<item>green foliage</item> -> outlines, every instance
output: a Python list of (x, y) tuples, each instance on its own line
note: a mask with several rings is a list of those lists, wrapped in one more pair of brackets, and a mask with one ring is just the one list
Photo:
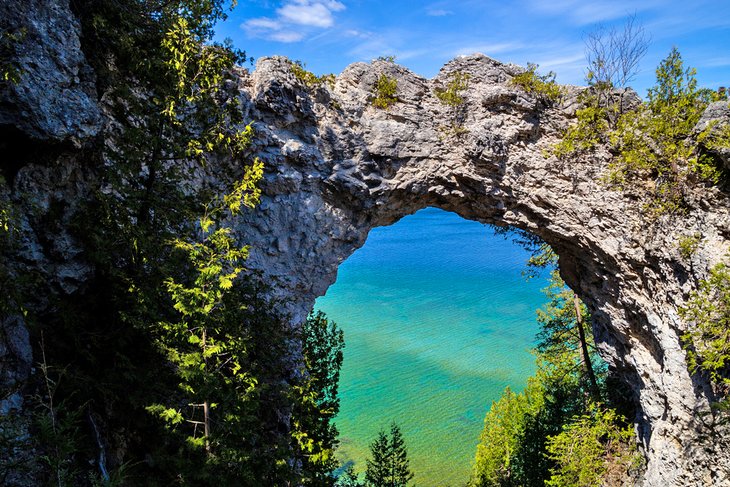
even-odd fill
[(679, 252), (683, 259), (690, 260), (694, 255), (698, 249), (703, 235), (699, 234), (686, 235), (679, 239), (678, 248)]
[(293, 61), (291, 64), (291, 69), (296, 78), (310, 88), (319, 87), (326, 83), (333, 88), (335, 81), (335, 74), (329, 74), (318, 76), (306, 69), (306, 65), (300, 61)]
[[(680, 54), (675, 47), (667, 58), (663, 60), (657, 69), (657, 84), (649, 89), (647, 102), (637, 109), (622, 115), (610, 137), (613, 145), (619, 153), (617, 160), (610, 165), (606, 180), (609, 184), (622, 188), (646, 178), (653, 178), (653, 183), (646, 188), (653, 194), (647, 208), (650, 214), (658, 215), (679, 210), (683, 203), (683, 191), (694, 176), (716, 183), (720, 177), (717, 162), (707, 155), (701, 155), (697, 141), (709, 139), (711, 127), (697, 138), (693, 138), (693, 130), (708, 104), (716, 96), (698, 88), (694, 69), (685, 68)], [(714, 143), (723, 144), (722, 137)]]
[(563, 95), (563, 90), (555, 81), (556, 74), (552, 71), (544, 75), (539, 74), (537, 71), (539, 66), (533, 63), (528, 63), (528, 69), (516, 75), (511, 80), (514, 85), (519, 87), (528, 93), (532, 94), (547, 103), (555, 103), (559, 101)]
[[(65, 218), (91, 269), (86, 287), (69, 294), (47, 293), (47, 311), (33, 323), (32, 334), (48, 336), (50, 368), (70, 363), (54, 397), (56, 433), (75, 438), (76, 448), (68, 461), (66, 446), (51, 450), (47, 469), (68, 472), (78, 486), (102, 482), (92, 461), (103, 447), (114, 453), (110, 473), (132, 464), (134, 485), (302, 485), (302, 471), (291, 459), (299, 447), (291, 437), (293, 410), (316, 405), (307, 421), (302, 420), (297, 431), (317, 439), (320, 413), (330, 418), (332, 407), (312, 400), (323, 396), (311, 385), (301, 385), (311, 373), (293, 370), (291, 358), (294, 346), (287, 317), (276, 311), (279, 305), (263, 298), (267, 291), (242, 264), (248, 250), (236, 241), (226, 221), (258, 202), (262, 163), (245, 161), (253, 127), (243, 123), (236, 94), (228, 89), (229, 70), (242, 55), (228, 46), (211, 43), (213, 24), (226, 15), (223, 0), (176, 0), (161, 3), (149, 0), (84, 0), (73, 3), (82, 25), (84, 49), (98, 76), (97, 87), (113, 117), (96, 151), (88, 148), (89, 166), (97, 170), (92, 180), (103, 181), (87, 201), (74, 202), (73, 211), (62, 202), (53, 202), (48, 213), (30, 216), (38, 226)], [(65, 411), (96, 411), (102, 416), (97, 433), (85, 421), (65, 423)], [(208, 179), (208, 161), (221, 157), (234, 162), (235, 173)], [(54, 423), (44, 419), (43, 430), (53, 432)]]
[[(590, 410), (592, 397), (605, 402), (612, 390), (604, 384), (608, 378), (608, 369), (595, 352), (588, 325), (590, 321), (586, 307), (577, 301), (573, 292), (566, 288), (555, 269), (549, 286), (545, 291), (549, 301), (538, 312), (539, 333), (536, 354), (538, 370), (521, 393), (514, 393), (508, 387), (498, 402), (493, 403), (485, 418), (485, 425), (478, 445), (470, 487), (541, 485), (555, 475), (568, 475), (567, 470), (563, 472), (563, 457), (557, 455), (547, 456), (547, 446), (551, 437), (556, 437)], [(520, 237), (533, 251), (531, 267), (550, 267), (556, 263), (555, 253), (542, 242), (528, 236)], [(627, 472), (622, 459), (606, 456), (601, 464), (606, 472)], [(620, 422), (616, 413), (612, 410), (606, 416), (616, 420), (614, 426)], [(630, 449), (628, 439), (622, 437), (626, 448)]]
[(310, 315), (304, 324), (301, 332), (302, 348), (304, 359), (303, 382), (294, 389), (298, 400), (292, 419), (292, 433), (302, 464), (302, 483), (307, 486), (331, 486), (333, 482), (333, 471), (339, 466), (333, 453), (338, 443), (337, 438), (338, 432), (333, 421), (339, 410), (338, 386), (340, 370), (343, 358), (344, 339), (343, 332), (320, 311)]
[(377, 80), (375, 86), (375, 96), (371, 103), (377, 108), (387, 109), (398, 101), (396, 94), (397, 92), (397, 79), (390, 77), (385, 74), (381, 74)]
[[(720, 164), (712, 155), (712, 151), (730, 146), (730, 128), (710, 125), (698, 135), (693, 131), (709, 102), (717, 100), (724, 96), (710, 90), (698, 89), (694, 69), (684, 67), (680, 53), (675, 47), (666, 59), (662, 61), (656, 71), (657, 83), (648, 92), (648, 100), (633, 110), (623, 112), (622, 100), (615, 100), (611, 90), (612, 82), (588, 77), (593, 86), (581, 95), (582, 108), (576, 111), (577, 122), (566, 130), (558, 144), (550, 152), (560, 159), (572, 159), (593, 149), (600, 144), (609, 144), (612, 151), (617, 155), (602, 180), (610, 186), (622, 190), (634, 190), (646, 196), (644, 209), (650, 219), (683, 209), (685, 189), (698, 180), (716, 184), (721, 178)], [(631, 71), (630, 67), (615, 65), (610, 71), (618, 76)]]
[(350, 464), (345, 469), (340, 476), (339, 475), (334, 487), (364, 487), (364, 484), (359, 480), (359, 476), (354, 469), (354, 465)]
[(468, 73), (454, 72), (449, 74), (449, 80), (444, 88), (436, 88), (435, 93), (440, 102), (449, 108), (450, 114), (450, 122), (448, 125), (439, 127), (445, 136), (460, 136), (468, 131), (463, 127), (467, 114), (467, 107), (466, 100), (463, 94), (468, 87), (470, 77)]
[[(159, 346), (174, 366), (180, 379), (179, 386), (193, 412), (186, 418), (179, 409), (158, 404), (149, 405), (147, 409), (160, 417), (174, 429), (185, 421), (193, 426), (187, 440), (190, 445), (204, 447), (210, 455), (211, 422), (209, 416), (211, 408), (222, 410), (216, 426), (225, 430), (229, 428), (228, 419), (238, 420), (231, 411), (239, 408), (256, 385), (256, 379), (250, 376), (246, 367), (247, 354), (244, 330), (239, 329), (235, 320), (231, 320), (237, 309), (226, 310), (224, 296), (228, 293), (243, 270), (243, 262), (248, 254), (248, 248), (236, 246), (230, 227), (221, 226), (219, 217), (239, 215), (242, 206), (253, 207), (258, 200), (259, 191), (254, 187), (262, 174), (261, 164), (257, 161), (247, 174), (248, 178), (236, 184), (232, 194), (223, 196), (217, 205), (209, 205), (200, 223), (203, 239), (196, 243), (177, 238), (174, 243), (176, 249), (184, 253), (193, 271), (192, 283), (182, 283), (170, 277), (165, 282), (175, 310), (180, 314), (181, 320), (177, 322), (160, 322), (155, 333)], [(196, 409), (202, 409), (202, 420), (194, 419)], [(225, 396), (229, 391), (234, 391), (231, 398)], [(226, 404), (228, 398), (233, 404)]]
[(413, 477), (413, 473), (409, 470), (409, 461), (407, 457), (407, 449), (399, 427), (394, 421), (390, 427), (390, 435), (383, 431), (378, 432), (378, 436), (370, 446), (371, 458), (366, 461), (367, 466), (365, 476), (366, 484), (370, 487), (406, 487)]
[(22, 29), (15, 31), (11, 31), (3, 29), (0, 33), (0, 87), (9, 84), (16, 84), (20, 82), (23, 71), (21, 66), (18, 65), (14, 58), (18, 44), (22, 42), (26, 35), (26, 31)]
[(445, 88), (437, 88), (435, 91), (437, 98), (444, 104), (451, 107), (458, 107), (464, 104), (466, 101), (462, 94), (468, 87), (468, 83), (470, 78), (469, 74), (458, 72), (454, 72), (449, 75), (449, 80)]
[(38, 396), (34, 398), (33, 428), (35, 439), (41, 451), (38, 459), (50, 483), (59, 487), (73, 486), (79, 473), (76, 455), (79, 453), (80, 434), (79, 427), (82, 407), (72, 407), (67, 401), (58, 399), (57, 395), (60, 382), (65, 374), (63, 370), (57, 373), (47, 363), (43, 343), (40, 350), (43, 358), (39, 368), (43, 383), (43, 388)]
[(712, 268), (708, 279), (701, 282), (699, 288), (691, 294), (686, 305), (680, 309), (680, 315), (691, 326), (683, 336), (687, 353), (690, 370), (694, 373), (701, 371), (707, 373), (712, 381), (726, 391), (730, 388), (730, 381), (728, 370), (730, 363), (730, 267), (722, 263)]
[(552, 154), (562, 160), (592, 150), (600, 143), (606, 141), (609, 130), (608, 114), (609, 108), (598, 106), (597, 96), (586, 93), (582, 98), (584, 106), (576, 111), (577, 123), (569, 127), (562, 136), (560, 141), (552, 148)]
[[(614, 485), (622, 480), (623, 475), (638, 464), (639, 460), (633, 440), (634, 433), (630, 427), (620, 427), (626, 421), (613, 410), (605, 408), (599, 404), (590, 404), (585, 413), (572, 419), (559, 435), (548, 437), (547, 452), (550, 458), (557, 463), (555, 468), (551, 469), (552, 476), (544, 485), (552, 487), (598, 487), (602, 485)], [(606, 478), (611, 473), (612, 479)]]
[(544, 401), (544, 392), (538, 382), (531, 381), (523, 393), (515, 394), (508, 386), (499, 400), (493, 403), (484, 420), (484, 426), (477, 449), (474, 471), (470, 484), (474, 486), (492, 486), (519, 485), (521, 480), (519, 472), (515, 472), (515, 461), (519, 451), (529, 423), (528, 417), (537, 413), (540, 409)]
[(380, 61), (391, 63), (395, 63), (396, 59), (396, 56), (394, 55), (388, 55), (386, 56), (378, 56), (377, 60)]

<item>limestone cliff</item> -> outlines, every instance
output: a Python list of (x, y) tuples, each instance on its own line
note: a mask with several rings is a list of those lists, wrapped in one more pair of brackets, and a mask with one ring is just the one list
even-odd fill
[[(633, 195), (609, 190), (599, 182), (612, 155), (603, 148), (572, 165), (544, 155), (575, 116), (577, 87), (557, 106), (549, 106), (509, 82), (521, 69), (477, 54), (452, 60), (430, 81), (390, 62), (357, 63), (347, 68), (332, 85), (308, 87), (295, 77), (286, 58), (261, 58), (254, 72), (238, 69), (236, 89), (245, 118), (253, 121), (256, 133), (253, 150), (266, 164), (263, 201), (255, 212), (235, 223), (242, 239), (253, 246), (249, 263), (277, 283), (276, 293), (287, 301), (295, 321), (303, 318), (336, 277), (337, 266), (364, 243), (370, 229), (389, 224), (424, 207), (435, 206), (481, 222), (515, 226), (540, 236), (558, 252), (562, 276), (589, 306), (594, 318), (594, 333), (602, 355), (630, 387), (639, 410), (636, 433), (648, 459), (643, 486), (730, 485), (729, 431), (711, 413), (712, 389), (704, 379), (690, 374), (680, 338), (686, 326), (676, 312), (711, 267), (725, 258), (730, 247), (730, 197), (717, 188), (702, 187), (688, 195), (688, 212), (648, 221)], [(13, 200), (31, 193), (36, 203), (32, 216), (20, 215), (24, 234), (16, 266), (38, 269), (48, 278), (42, 293), (70, 294), (82, 286), (87, 270), (78, 243), (63, 229), (76, 201), (96, 185), (84, 149), (102, 128), (101, 111), (84, 81), (90, 79), (78, 41), (78, 26), (63, 0), (36, 0), (23, 12), (10, 13), (20, 2), (0, 3), (3, 20), (39, 28), (33, 44), (20, 54), (34, 60), (18, 86), (4, 92), (0, 112), (4, 147), (10, 147), (2, 167), (9, 185), (0, 192)], [(3, 390), (16, 391), (29, 372), (32, 360), (20, 316), (3, 317), (0, 351)], [(443, 104), (435, 94), (457, 72), (470, 75), (464, 105), (458, 109)], [(376, 80), (382, 73), (397, 79), (397, 103), (385, 111), (371, 106)], [(702, 235), (698, 250), (688, 261), (679, 254), (679, 239), (696, 234)], [(3, 407), (21, 407), (22, 397), (3, 394)], [(51, 211), (52, 202), (64, 202), (63, 211)], [(728, 116), (716, 106), (708, 117)], [(219, 161), (215, 171), (228, 171), (227, 161)]]

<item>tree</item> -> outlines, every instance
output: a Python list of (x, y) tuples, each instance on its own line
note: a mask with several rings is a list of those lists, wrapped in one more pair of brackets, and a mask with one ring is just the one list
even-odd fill
[(484, 420), (484, 426), (477, 449), (474, 471), (469, 485), (483, 487), (495, 487), (520, 485), (520, 476), (514, 470), (514, 464), (515, 454), (518, 450), (526, 427), (528, 415), (539, 409), (543, 396), (539, 387), (531, 387), (535, 383), (529, 385), (523, 393), (517, 394), (507, 387), (498, 401), (493, 402)]
[(585, 50), (587, 65), (586, 80), (591, 89), (582, 91), (578, 98), (582, 105), (576, 112), (577, 123), (566, 130), (561, 140), (552, 150), (553, 154), (559, 158), (563, 159), (592, 150), (600, 143), (607, 143), (610, 131), (615, 127), (620, 116), (624, 111), (624, 97), (626, 85), (637, 75), (639, 63), (648, 49), (649, 39), (642, 26), (638, 24), (635, 15), (628, 18), (621, 30), (602, 26), (587, 35), (585, 39)]
[[(598, 487), (602, 485), (615, 485), (623, 480), (626, 473), (639, 462), (640, 458), (637, 454), (633, 439), (634, 433), (630, 427), (622, 427), (626, 420), (618, 416), (614, 410), (605, 408), (599, 404), (591, 403), (584, 414), (573, 419), (560, 434), (550, 437), (547, 446), (547, 452), (550, 458), (556, 462), (556, 466), (551, 470), (551, 478), (544, 484), (548, 487)], [(606, 476), (610, 474), (614, 477), (611, 482)]]
[[(656, 69), (656, 84), (648, 90), (648, 101), (636, 109), (621, 116), (614, 131), (610, 135), (611, 142), (618, 154), (616, 161), (610, 164), (606, 180), (614, 186), (626, 189), (626, 183), (649, 177), (655, 180), (654, 193), (647, 205), (652, 214), (670, 213), (682, 208), (685, 188), (696, 178), (716, 183), (720, 180), (721, 174), (718, 162), (711, 156), (701, 152), (698, 142), (712, 136), (714, 126), (710, 126), (697, 136), (694, 130), (708, 104), (719, 96), (715, 91), (698, 89), (695, 69), (685, 68), (680, 52), (675, 47)], [(726, 134), (713, 143), (720, 144), (730, 144), (730, 134)]]
[(593, 364), (595, 355), (595, 348), (592, 341), (592, 331), (587, 329), (590, 319), (585, 306), (573, 291), (566, 287), (557, 270), (552, 270), (549, 287), (544, 290), (548, 300), (543, 309), (537, 311), (537, 320), (541, 327), (538, 337), (537, 351), (549, 360), (555, 362), (567, 357), (575, 357), (579, 362), (581, 368), (583, 381), (587, 385), (586, 390), (596, 401), (600, 397), (599, 386)]
[[(559, 435), (589, 410), (594, 401), (607, 401), (607, 388), (603, 386), (608, 374), (607, 368), (595, 352), (588, 325), (590, 318), (585, 307), (573, 292), (565, 286), (556, 269), (551, 272), (550, 285), (544, 291), (549, 301), (538, 311), (539, 334), (536, 350), (537, 371), (522, 392), (516, 393), (507, 387), (499, 400), (493, 403), (485, 418), (484, 427), (477, 449), (473, 472), (469, 483), (471, 487), (504, 487), (530, 485), (542, 485), (554, 475), (559, 475), (563, 466), (556, 457), (546, 455), (551, 438)], [(516, 240), (533, 252), (528, 264), (528, 275), (534, 277), (539, 270), (557, 265), (557, 257), (549, 246), (534, 236), (518, 231)], [(606, 409), (608, 416), (620, 423), (618, 414), (611, 409)], [(623, 468), (623, 464), (610, 463), (611, 471)], [(614, 458), (602, 457), (595, 462), (613, 462)], [(610, 465), (601, 464), (608, 471)], [(569, 431), (583, 431), (577, 428)]]
[[(231, 388), (237, 391), (233, 402), (243, 401), (257, 383), (247, 372), (245, 365), (246, 345), (239, 324), (232, 320), (224, 299), (243, 270), (243, 262), (248, 254), (248, 248), (237, 246), (230, 228), (221, 224), (222, 217), (238, 215), (242, 206), (252, 208), (258, 202), (260, 191), (255, 185), (262, 176), (262, 164), (257, 161), (247, 172), (243, 180), (238, 183), (232, 193), (224, 196), (219, 204), (210, 206), (200, 221), (202, 241), (192, 242), (181, 239), (175, 240), (175, 247), (186, 255), (193, 270), (192, 283), (182, 283), (168, 277), (165, 283), (175, 309), (182, 319), (177, 322), (160, 322), (156, 335), (161, 348), (176, 367), (181, 389), (189, 397), (188, 404), (193, 411), (202, 410), (201, 420), (195, 419), (194, 413), (187, 417), (177, 409), (156, 404), (147, 408), (173, 425), (186, 421), (193, 426), (188, 443), (203, 447), (209, 457), (213, 454), (210, 438), (212, 433), (211, 408), (221, 403), (210, 399), (224, 394)], [(222, 418), (230, 417), (231, 411), (223, 411)], [(217, 423), (222, 425), (226, 422), (222, 420)]]
[(409, 468), (409, 461), (407, 457), (407, 449), (399, 427), (394, 421), (390, 427), (390, 435), (388, 436), (385, 431), (379, 431), (377, 439), (370, 445), (371, 458), (366, 461), (367, 466), (365, 477), (366, 483), (371, 487), (406, 487), (414, 475)]
[(590, 85), (595, 87), (604, 94), (615, 88), (624, 88), (631, 82), (638, 72), (640, 61), (646, 54), (650, 40), (642, 25), (638, 23), (635, 14), (627, 18), (621, 30), (615, 27), (609, 28), (602, 26), (588, 34), (585, 39), (585, 54), (588, 67), (586, 75), (586, 79)]
[(295, 387), (297, 401), (292, 420), (293, 429), (292, 434), (296, 441), (296, 453), (301, 464), (303, 483), (308, 486), (331, 486), (334, 481), (333, 472), (338, 465), (334, 455), (334, 450), (338, 443), (338, 431), (332, 420), (339, 411), (338, 384), (343, 357), (344, 339), (343, 332), (320, 311), (311, 314), (302, 326), (301, 337), (304, 368), (301, 372), (303, 379), (301, 384)]
[(359, 475), (355, 472), (354, 467), (351, 463), (345, 469), (343, 473), (338, 477), (334, 487), (364, 487), (364, 485), (359, 479)]

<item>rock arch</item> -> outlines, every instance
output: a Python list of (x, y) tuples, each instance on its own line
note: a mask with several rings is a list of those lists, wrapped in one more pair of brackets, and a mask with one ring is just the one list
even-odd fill
[[(256, 121), (255, 153), (266, 163), (263, 201), (255, 214), (241, 221), (238, 227), (244, 239), (252, 245), (251, 265), (279, 282), (279, 293), (286, 298), (295, 319), (302, 319), (315, 301), (334, 282), (338, 265), (364, 243), (370, 228), (389, 224), (424, 207), (435, 206), (481, 222), (515, 226), (540, 236), (559, 253), (562, 277), (588, 304), (594, 317), (594, 333), (602, 355), (630, 386), (639, 409), (637, 432), (648, 459), (643, 485), (730, 485), (730, 456), (725, 449), (727, 432), (713, 422), (709, 404), (712, 398), (708, 384), (689, 374), (679, 338), (684, 329), (676, 311), (710, 266), (720, 260), (728, 247), (730, 207), (727, 196), (713, 189), (693, 196), (688, 214), (647, 224), (636, 201), (599, 184), (611, 156), (601, 148), (575, 165), (544, 156), (574, 114), (578, 88), (570, 88), (565, 101), (553, 108), (509, 83), (521, 69), (478, 54), (450, 61), (432, 81), (386, 61), (350, 65), (331, 86), (307, 87), (295, 77), (286, 58), (261, 58), (254, 73), (241, 71), (238, 87), (247, 117)], [(439, 101), (434, 92), (456, 73), (469, 74), (469, 83), (461, 113)], [(376, 80), (383, 73), (398, 80), (398, 103), (386, 110), (376, 109), (370, 103)], [(681, 236), (702, 233), (702, 247), (689, 263), (681, 258), (676, 244)]]

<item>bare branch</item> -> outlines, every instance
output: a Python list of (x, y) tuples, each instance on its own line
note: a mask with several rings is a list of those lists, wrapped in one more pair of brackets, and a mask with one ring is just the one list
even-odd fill
[(625, 22), (621, 30), (614, 27), (608, 28), (602, 24), (595, 30), (587, 34), (585, 38), (586, 58), (588, 69), (586, 76), (588, 83), (601, 89), (622, 88), (634, 79), (639, 69), (639, 64), (647, 51), (650, 39), (644, 28), (636, 19), (636, 14), (632, 14)]

